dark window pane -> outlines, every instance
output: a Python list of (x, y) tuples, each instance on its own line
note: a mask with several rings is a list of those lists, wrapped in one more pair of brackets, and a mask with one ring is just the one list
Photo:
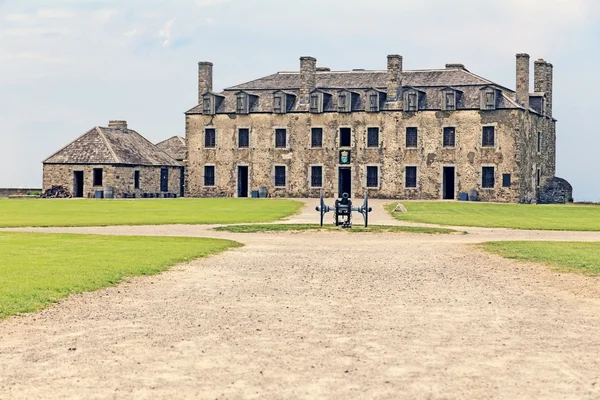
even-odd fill
[(322, 167), (320, 166), (312, 166), (311, 169), (311, 187), (321, 187), (322, 185)]
[(539, 169), (537, 169), (536, 182), (536, 186), (540, 187), (541, 175), (541, 170)]
[(286, 185), (286, 167), (284, 166), (275, 166), (275, 186), (279, 186), (282, 187)]
[(485, 188), (493, 188), (495, 183), (494, 180), (494, 167), (482, 167), (482, 187)]
[(249, 129), (247, 128), (240, 128), (238, 131), (238, 147), (243, 148), (248, 148), (249, 146)]
[(378, 167), (374, 166), (367, 166), (367, 187), (378, 187)]
[(93, 171), (93, 186), (102, 186), (103, 184), (103, 169), (101, 168), (94, 168)]
[(406, 128), (406, 147), (417, 147), (418, 139), (418, 129), (415, 127), (408, 127), (410, 128)]
[(367, 129), (367, 147), (379, 147), (379, 128), (375, 127), (372, 127)]
[(537, 152), (540, 153), (541, 151), (541, 132), (538, 132), (537, 137)]
[(206, 128), (205, 131), (205, 148), (215, 148), (216, 146), (216, 130), (213, 128)]
[(160, 188), (161, 192), (168, 192), (168, 180), (169, 172), (167, 168), (161, 168), (160, 177)]
[(417, 167), (411, 166), (410, 167), (406, 167), (405, 182), (405, 187), (410, 188), (415, 188), (417, 185)]
[(134, 189), (139, 189), (140, 187), (140, 171), (134, 171)]
[(322, 128), (312, 128), (311, 131), (311, 147), (322, 147)]
[(286, 148), (287, 144), (287, 137), (286, 139), (287, 130), (285, 129), (276, 129), (275, 136), (276, 134), (275, 141), (275, 147), (278, 148)]
[(214, 186), (215, 184), (215, 166), (204, 166), (204, 185), (207, 186)]
[(482, 140), (482, 146), (488, 147), (492, 146), (492, 148), (495, 144), (495, 129), (492, 125), (487, 127), (483, 127)]
[(340, 128), (340, 147), (350, 147), (351, 145), (351, 128)]
[(443, 131), (443, 146), (446, 147), (454, 147), (455, 145), (455, 128), (453, 127), (445, 127)]
[(503, 181), (502, 186), (505, 187), (510, 187), (511, 185), (511, 174), (503, 174)]

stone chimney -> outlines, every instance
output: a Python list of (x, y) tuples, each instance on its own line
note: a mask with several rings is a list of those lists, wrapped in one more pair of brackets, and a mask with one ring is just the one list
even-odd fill
[(300, 81), (299, 100), (300, 104), (309, 104), (310, 92), (316, 88), (316, 62), (317, 62), (316, 58), (308, 56), (300, 57)]
[(213, 88), (213, 63), (209, 62), (198, 62), (198, 104), (202, 104), (202, 96), (208, 92), (212, 92)]
[(534, 88), (535, 92), (545, 92), (545, 114), (550, 117), (552, 117), (552, 101), (553, 79), (553, 66), (542, 59), (539, 59), (534, 62)]
[(128, 129), (127, 125), (127, 121), (123, 120), (110, 120), (109, 123), (108, 127), (111, 129), (118, 129), (126, 131)]
[(387, 80), (387, 101), (395, 101), (400, 100), (400, 92), (402, 85), (402, 76), (403, 60), (402, 56), (398, 55), (387, 55), (387, 69), (388, 73)]
[(516, 97), (517, 101), (523, 105), (527, 109), (529, 109), (530, 78), (530, 56), (524, 53), (520, 53), (516, 55)]

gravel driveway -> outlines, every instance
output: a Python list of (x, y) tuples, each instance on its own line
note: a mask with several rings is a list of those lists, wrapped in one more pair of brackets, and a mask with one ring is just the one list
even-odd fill
[(473, 229), (471, 235), (346, 234), (342, 232), (258, 234), (230, 234), (196, 226), (69, 228), (43, 230), (115, 234), (162, 234), (234, 238), (247, 246), (176, 267), (158, 276), (132, 279), (114, 288), (73, 296), (41, 312), (0, 322), (0, 398), (341, 398), (507, 398), (600, 398), (600, 290), (597, 278), (551, 272), (547, 267), (511, 261), (481, 252), (469, 244), (487, 240), (526, 239), (600, 241), (599, 233), (523, 232)]

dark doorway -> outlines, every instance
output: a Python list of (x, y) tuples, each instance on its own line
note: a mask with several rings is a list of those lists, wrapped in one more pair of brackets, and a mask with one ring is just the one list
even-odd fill
[(248, 166), (238, 166), (238, 197), (243, 198), (248, 197)]
[(82, 198), (83, 197), (84, 189), (84, 172), (82, 171), (74, 171), (74, 180), (73, 193), (74, 197), (78, 198)]
[(184, 197), (185, 193), (185, 167), (182, 167), (180, 170), (180, 197)]
[(167, 168), (161, 168), (160, 177), (160, 191), (163, 192), (168, 192), (168, 172), (169, 172)]
[(345, 167), (339, 167), (339, 179), (338, 184), (339, 190), (338, 197), (342, 197), (343, 193), (347, 193), (350, 198), (352, 196), (351, 189), (351, 168)]
[(443, 199), (455, 199), (455, 167), (443, 167)]

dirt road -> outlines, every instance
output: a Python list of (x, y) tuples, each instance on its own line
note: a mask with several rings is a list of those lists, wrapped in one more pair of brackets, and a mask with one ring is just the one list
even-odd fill
[[(231, 234), (210, 232), (200, 226), (55, 229), (51, 231), (135, 234), (164, 234), (227, 237), (246, 243), (245, 247), (183, 265), (155, 277), (137, 278), (110, 289), (74, 296), (41, 312), (0, 322), (0, 398), (376, 398), (495, 398), (592, 398), (600, 398), (600, 291), (598, 279), (569, 274), (557, 274), (542, 266), (515, 262), (481, 252), (470, 243), (493, 239), (530, 237), (536, 233), (507, 233), (503, 230), (476, 230), (470, 235), (345, 234), (336, 232), (292, 234)], [(599, 240), (598, 234), (571, 234), (572, 239)], [(558, 240), (554, 233), (541, 233), (540, 239)]]

